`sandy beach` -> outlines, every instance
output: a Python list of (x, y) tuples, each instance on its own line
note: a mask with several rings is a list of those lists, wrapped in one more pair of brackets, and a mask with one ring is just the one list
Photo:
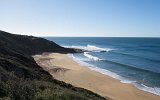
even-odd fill
[(81, 65), (80, 64), (76, 62), (66, 54), (50, 53), (45, 53), (41, 55), (37, 55), (33, 56), (36, 62), (45, 70), (49, 72), (53, 77), (57, 79), (73, 85), (77, 87), (85, 88), (94, 92), (101, 95), (101, 96), (108, 97), (114, 100), (160, 100), (160, 96), (155, 95), (138, 89), (134, 86), (135, 85), (122, 83), (120, 81), (113, 78), (92, 70), (85, 66)]

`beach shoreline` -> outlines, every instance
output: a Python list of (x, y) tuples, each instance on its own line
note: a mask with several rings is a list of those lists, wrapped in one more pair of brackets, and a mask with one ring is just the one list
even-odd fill
[(122, 83), (118, 80), (111, 77), (90, 69), (84, 65), (81, 65), (75, 61), (66, 54), (50, 53), (45, 53), (41, 55), (37, 55), (33, 56), (38, 65), (40, 65), (45, 70), (49, 72), (53, 77), (57, 79), (73, 85), (77, 87), (79, 87), (87, 89), (92, 91), (104, 97), (108, 97), (114, 100), (151, 100), (151, 99), (155, 100), (159, 100), (160, 98), (160, 96), (155, 95), (148, 92), (143, 91), (136, 88), (134, 85), (130, 84)]

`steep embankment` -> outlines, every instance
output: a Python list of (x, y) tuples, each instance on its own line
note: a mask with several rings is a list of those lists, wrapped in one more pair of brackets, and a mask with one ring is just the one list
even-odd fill
[(53, 79), (51, 75), (47, 72), (43, 70), (40, 66), (38, 66), (34, 60), (31, 56), (31, 55), (40, 53), (45, 52), (50, 52), (69, 53), (67, 52), (73, 53), (77, 51), (78, 50), (64, 48), (60, 46), (53, 42), (40, 38), (29, 36), (16, 35), (12, 34), (2, 31), (0, 31), (0, 99), (3, 98), (1, 99), (25, 100), (38, 99), (43, 100), (41, 99), (50, 100), (57, 100), (61, 99), (62, 100), (69, 99), (73, 100), (80, 99), (84, 99), (99, 100), (104, 99), (104, 98), (90, 91), (84, 89), (73, 87), (72, 85)]

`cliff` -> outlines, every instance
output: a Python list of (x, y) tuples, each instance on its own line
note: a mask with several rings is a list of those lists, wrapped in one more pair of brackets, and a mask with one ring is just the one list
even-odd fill
[(80, 88), (75, 87), (71, 85), (57, 80), (52, 77), (49, 73), (45, 71), (39, 66), (36, 63), (32, 57), (32, 55), (37, 54), (39, 54), (45, 52), (67, 53), (75, 53), (81, 50), (66, 48), (62, 47), (55, 43), (42, 38), (35, 37), (31, 36), (18, 35), (7, 33), (9, 32), (0, 31), (0, 99), (15, 100), (67, 100), (103, 100), (104, 98), (90, 91)]

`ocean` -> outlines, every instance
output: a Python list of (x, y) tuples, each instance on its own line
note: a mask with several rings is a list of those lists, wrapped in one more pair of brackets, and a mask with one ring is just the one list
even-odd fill
[(92, 70), (94, 70), (106, 75), (108, 75), (116, 79), (120, 80), (120, 82), (128, 84), (132, 84), (134, 85), (139, 89), (153, 93), (153, 94), (160, 95), (160, 38), (134, 38), (112, 37), (44, 37), (47, 39), (55, 42), (60, 45), (65, 47), (76, 48), (84, 49), (90, 51), (88, 52), (81, 53), (75, 54), (70, 54), (69, 56), (79, 63), (84, 64), (85, 64)]

